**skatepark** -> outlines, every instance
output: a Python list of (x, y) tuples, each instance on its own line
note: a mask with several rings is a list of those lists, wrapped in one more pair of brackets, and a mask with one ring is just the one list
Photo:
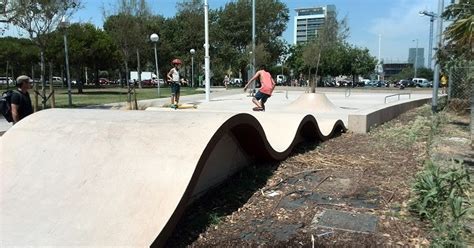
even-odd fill
[(173, 230), (187, 205), (209, 189), (215, 187), (243, 167), (254, 161), (284, 160), (298, 144), (304, 141), (323, 141), (346, 131), (364, 133), (408, 110), (428, 102), (431, 98), (430, 92), (370, 91), (344, 90), (307, 93), (302, 89), (277, 88), (267, 103), (265, 112), (255, 112), (248, 93), (237, 90), (221, 93), (216, 90), (209, 102), (203, 101), (203, 95), (184, 96), (180, 102), (191, 108), (175, 109), (162, 107), (169, 99), (149, 100), (138, 103), (141, 111), (125, 111), (121, 103), (87, 109), (50, 109), (33, 114), (12, 127), (2, 124), (7, 130), (0, 138), (0, 150), (2, 181), (0, 204), (1, 246), (139, 246), (162, 245)]

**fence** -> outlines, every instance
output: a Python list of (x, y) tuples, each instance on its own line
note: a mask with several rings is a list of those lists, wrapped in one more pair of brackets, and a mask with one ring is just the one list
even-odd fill
[(467, 113), (470, 109), (471, 124), (470, 122), (471, 138), (471, 147), (474, 147), (474, 86), (474, 66), (468, 66), (462, 67), (453, 67), (447, 70), (449, 73), (449, 78), (447, 94), (448, 94), (448, 104), (449, 108), (457, 112), (462, 112)]
[(454, 100), (465, 102), (468, 106), (471, 98), (473, 93), (474, 75), (474, 67), (454, 67), (447, 70), (449, 73), (449, 79), (447, 92), (449, 101)]

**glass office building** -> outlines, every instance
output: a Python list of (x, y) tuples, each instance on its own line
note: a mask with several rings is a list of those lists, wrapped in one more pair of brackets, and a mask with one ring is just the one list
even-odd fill
[(301, 8), (295, 9), (296, 13), (294, 24), (294, 44), (304, 43), (316, 37), (318, 30), (320, 30), (328, 18), (335, 18), (336, 14), (336, 9), (335, 5), (326, 5), (326, 6), (307, 8)]

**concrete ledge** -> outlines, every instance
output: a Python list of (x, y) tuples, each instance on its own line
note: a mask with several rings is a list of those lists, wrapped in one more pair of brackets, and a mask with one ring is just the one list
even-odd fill
[(412, 100), (408, 100), (401, 102), (392, 103), (385, 106), (364, 110), (349, 114), (348, 119), (348, 129), (356, 133), (365, 133), (369, 132), (371, 128), (384, 123), (393, 119), (403, 113), (409, 110), (420, 106), (430, 101), (432, 97), (426, 97), (420, 99)]

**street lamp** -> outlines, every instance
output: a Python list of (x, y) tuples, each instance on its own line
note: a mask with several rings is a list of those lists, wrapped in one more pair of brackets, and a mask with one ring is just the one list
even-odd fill
[(158, 65), (157, 48), (157, 44), (159, 40), (159, 36), (155, 33), (154, 33), (150, 35), (150, 39), (154, 44), (155, 63), (156, 68), (157, 82), (157, 87), (158, 97), (160, 97), (160, 88), (159, 71)]
[(433, 12), (429, 12), (425, 10), (426, 11), (420, 11), (419, 14), (421, 16), (426, 16), (430, 17), (430, 25), (429, 40), (428, 59), (428, 68), (432, 69), (432, 55), (433, 47), (432, 49), (433, 37), (433, 27), (435, 18), (437, 18), (437, 15)]
[(205, 101), (208, 102), (210, 101), (210, 65), (209, 44), (209, 9), (208, 0), (204, 0), (204, 18), (205, 24), (204, 22), (205, 36), (205, 42), (204, 46), (205, 52), (205, 82), (205, 86), (206, 92)]
[(64, 28), (64, 33), (63, 37), (64, 39), (65, 55), (66, 71), (68, 90), (68, 103), (69, 107), (72, 107), (72, 103), (71, 86), (70, 73), (69, 69), (68, 52), (67, 39), (66, 28), (70, 26), (70, 24), (66, 17), (64, 16), (63, 16), (59, 25)]
[(190, 51), (192, 58), (192, 79), (191, 86), (194, 87), (194, 59), (195, 49), (190, 49)]
[[(252, 0), (252, 75), (253, 73), (252, 77), (256, 72), (256, 67), (255, 69), (256, 63), (255, 53), (256, 39), (256, 5), (255, 0)], [(256, 92), (256, 85), (254, 82), (253, 87), (253, 92)]]
[(418, 64), (417, 66), (418, 54), (418, 39), (413, 40), (411, 41), (416, 41), (415, 59), (414, 64), (414, 78), (418, 77), (417, 76), (417, 70)]

